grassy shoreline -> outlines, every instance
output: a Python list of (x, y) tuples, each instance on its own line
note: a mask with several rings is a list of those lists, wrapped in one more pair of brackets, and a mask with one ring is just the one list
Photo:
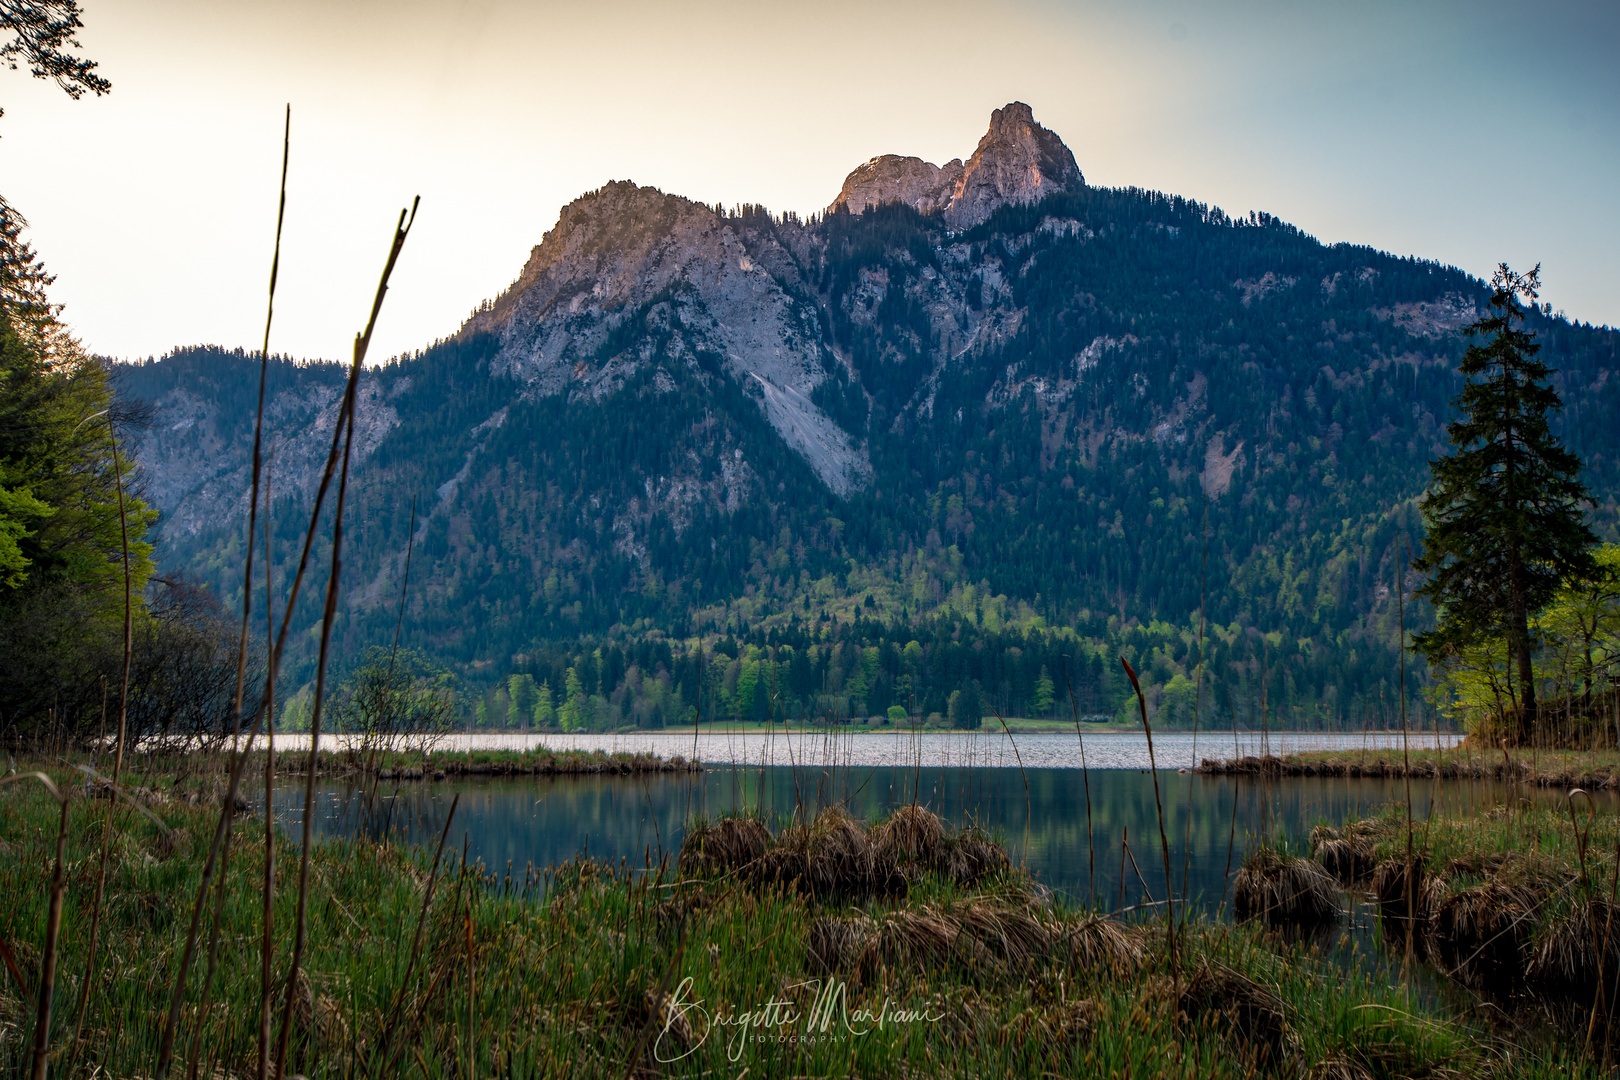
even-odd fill
[[(1404, 992), (1375, 967), (1329, 959), (1312, 945), (1263, 928), (1193, 920), (1172, 940), (1154, 913), (1137, 922), (1069, 907), (1008, 866), (987, 837), (942, 829), (931, 815), (905, 808), (879, 824), (828, 814), (775, 834), (742, 819), (695, 823), (686, 850), (653, 867), (578, 861), (550, 869), (487, 868), (447, 852), (431, 907), (424, 908), (432, 852), (359, 838), (321, 842), (313, 849), (307, 975), (295, 992), (292, 1069), (312, 1077), (387, 1076), (818, 1076), (1155, 1075), (1195, 1077), (1597, 1076), (1576, 1050), (1555, 1040), (1536, 1046)], [(218, 811), (177, 801), (151, 808), (161, 825), (118, 803), (101, 933), (104, 966), (91, 995), (76, 1075), (151, 1075), (169, 982)], [(200, 963), (182, 1011), (180, 1046), (198, 1046), (200, 1074), (223, 1078), (251, 1076), (257, 1011), (262, 821), (238, 818), (238, 851), (225, 878), (216, 985), (205, 1009)], [(0, 788), (0, 881), (6, 882), (0, 932), (35, 988), (55, 850), (57, 805), (38, 783)], [(89, 906), (109, 803), (84, 796), (82, 774), (48, 769), (68, 791), (67, 882), (51, 1043), (53, 1075), (63, 1075), (83, 974)], [(33, 1015), (13, 977), (0, 970), (0, 1073), (23, 1069)], [(283, 883), (275, 895), (275, 970), (286, 971), (294, 913), (296, 849), (280, 834)], [(426, 932), (416, 960), (410, 942), (424, 910)]]
[(1620, 786), (1620, 750), (1553, 750), (1484, 748), (1467, 742), (1445, 750), (1419, 746), (1415, 735), (1409, 751), (1398, 747), (1363, 750), (1306, 751), (1277, 756), (1203, 760), (1196, 771), (1214, 775), (1251, 775), (1410, 778), (1417, 779), (1471, 779), (1554, 788), (1613, 789)]

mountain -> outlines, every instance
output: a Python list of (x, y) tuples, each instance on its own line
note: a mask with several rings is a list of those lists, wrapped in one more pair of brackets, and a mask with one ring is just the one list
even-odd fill
[[(1463, 335), (1488, 295), (1483, 283), (1453, 267), (1315, 239), (1264, 213), (1235, 218), (1185, 197), (1088, 186), (1070, 150), (1017, 102), (1000, 109), (966, 165), (883, 155), (854, 169), (826, 213), (803, 219), (750, 206), (719, 208), (615, 181), (568, 204), (511, 286), (440, 343), (364, 374), (346, 540), (340, 656), (391, 638), (409, 546), (405, 639), (450, 663), (498, 710), (497, 680), (525, 673), (561, 692), (571, 668), (600, 723), (656, 722), (704, 708), (760, 711), (771, 686), (780, 706), (880, 712), (890, 703), (943, 713), (951, 691), (976, 684), (1005, 716), (1040, 712), (1068, 669), (1094, 712), (1123, 706), (1115, 656), (1133, 659), (1165, 720), (1186, 721), (1201, 607), (1208, 614), (1206, 718), (1356, 727), (1395, 708), (1398, 544), (1422, 543), (1415, 503), (1443, 441)], [(161, 511), (161, 564), (237, 597), (257, 360), (203, 346), (118, 370), (123, 393), (151, 402), (153, 420), (136, 447), (148, 497)], [(1586, 464), (1600, 532), (1616, 535), (1616, 333), (1538, 312), (1532, 320), (1566, 404), (1559, 433)], [(274, 577), (286, 582), (341, 393), (342, 368), (281, 360), (270, 368)], [(701, 636), (708, 671), (687, 654)]]

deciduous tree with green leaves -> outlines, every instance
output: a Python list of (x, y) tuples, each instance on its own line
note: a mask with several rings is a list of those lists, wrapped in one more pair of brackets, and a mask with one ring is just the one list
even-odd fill
[(1428, 579), (1416, 590), (1436, 604), (1437, 626), (1413, 642), (1430, 662), (1441, 667), (1491, 636), (1504, 638), (1517, 675), (1511, 736), (1525, 743), (1537, 734), (1537, 699), (1532, 657), (1536, 644), (1530, 630), (1531, 617), (1551, 600), (1563, 582), (1585, 578), (1594, 572), (1592, 550), (1598, 541), (1584, 521), (1588, 494), (1579, 478), (1580, 463), (1549, 430), (1548, 415), (1563, 408), (1560, 397), (1547, 383), (1552, 370), (1535, 358), (1540, 348), (1523, 324), (1527, 314), (1521, 299), (1533, 305), (1538, 295), (1540, 266), (1521, 276), (1502, 263), (1493, 277), (1489, 311), (1467, 329), (1480, 339), (1467, 349), (1459, 368), (1467, 381), (1453, 402), (1458, 416), (1447, 428), (1454, 452), (1431, 463), (1431, 481), (1424, 509), (1427, 533), (1423, 552), (1412, 565)]

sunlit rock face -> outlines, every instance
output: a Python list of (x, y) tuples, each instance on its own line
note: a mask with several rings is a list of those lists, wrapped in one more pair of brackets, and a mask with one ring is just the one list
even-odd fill
[(883, 155), (871, 159), (855, 169), (846, 178), (838, 197), (828, 209), (830, 213), (846, 207), (850, 213), (859, 214), (871, 208), (893, 202), (904, 203), (926, 215), (942, 210), (949, 204), (963, 171), (961, 159), (954, 159), (942, 168), (919, 158), (894, 155)]
[(1015, 101), (992, 113), (990, 127), (965, 165), (956, 158), (941, 168), (914, 156), (884, 155), (872, 158), (850, 173), (828, 211), (858, 214), (887, 203), (905, 203), (923, 214), (942, 213), (949, 228), (959, 231), (982, 223), (1001, 205), (1035, 203), (1054, 193), (1084, 187), (1084, 178), (1071, 152), (1057, 135), (1035, 122), (1030, 106)]
[(958, 231), (983, 222), (1001, 204), (1032, 204), (1054, 193), (1084, 186), (1084, 179), (1071, 152), (1058, 136), (1035, 122), (1031, 107), (1017, 101), (993, 112), (990, 127), (964, 168), (944, 213), (947, 224)]
[[(704, 379), (699, 357), (717, 356), (759, 406), (783, 440), (801, 455), (831, 491), (843, 496), (861, 488), (871, 470), (865, 453), (809, 399), (836, 362), (799, 266), (775, 230), (750, 229), (703, 204), (628, 182), (613, 182), (572, 202), (532, 253), (517, 281), (485, 310), (477, 313), (462, 332), (495, 332), (502, 344), (491, 370), (515, 378), (531, 397), (567, 394), (570, 400), (597, 400), (617, 392), (643, 368), (677, 362)], [(664, 342), (658, 359), (645, 344), (656, 337)], [(614, 348), (619, 340), (637, 342), (630, 348)], [(626, 324), (639, 325), (632, 339)]]

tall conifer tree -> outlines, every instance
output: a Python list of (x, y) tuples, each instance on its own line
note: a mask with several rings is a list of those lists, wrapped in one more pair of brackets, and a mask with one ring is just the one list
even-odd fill
[(1465, 646), (1498, 634), (1506, 640), (1518, 683), (1515, 737), (1523, 743), (1534, 735), (1537, 713), (1529, 618), (1550, 600), (1562, 580), (1590, 575), (1596, 538), (1585, 523), (1582, 504), (1590, 499), (1578, 476), (1581, 463), (1549, 432), (1548, 415), (1563, 408), (1558, 394), (1546, 382), (1552, 370), (1535, 358), (1540, 347), (1522, 324), (1526, 316), (1520, 297), (1533, 305), (1539, 291), (1539, 266), (1523, 276), (1501, 264), (1493, 277), (1490, 310), (1467, 329), (1481, 339), (1467, 349), (1459, 369), (1467, 381), (1453, 403), (1459, 415), (1447, 428), (1454, 452), (1431, 463), (1431, 482), (1424, 511), (1428, 534), (1423, 553), (1412, 564), (1429, 578), (1417, 591), (1433, 600), (1439, 614), (1436, 629), (1415, 637), (1415, 644), (1432, 663), (1441, 663)]

